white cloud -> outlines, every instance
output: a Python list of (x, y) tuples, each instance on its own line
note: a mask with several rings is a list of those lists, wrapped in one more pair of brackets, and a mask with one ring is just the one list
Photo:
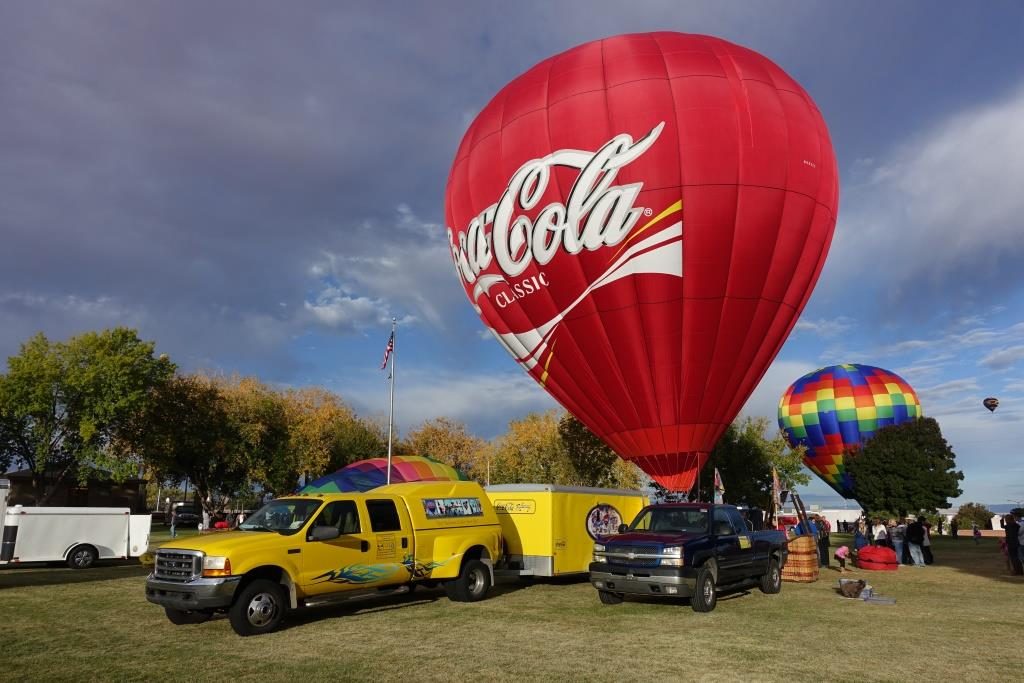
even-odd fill
[(1024, 358), (1024, 345), (1017, 345), (994, 350), (980, 360), (980, 364), (984, 365), (994, 370), (1000, 370), (1009, 368)]
[[(830, 259), (822, 282), (841, 291), (867, 282), (892, 302), (920, 307), (933, 304), (947, 308), (952, 304), (986, 299), (988, 287), (1014, 287), (1024, 275), (1017, 266), (1024, 256), (1020, 217), (1024, 212), (1024, 194), (1019, 188), (1024, 169), (1024, 87), (1001, 99), (966, 110), (941, 122), (879, 162), (867, 183), (844, 189), (844, 207), (831, 251), (843, 257)], [(944, 295), (941, 301), (933, 297), (937, 291)]]
[(778, 406), (782, 396), (791, 384), (799, 378), (819, 368), (818, 365), (803, 361), (782, 361), (776, 360), (768, 369), (761, 381), (755, 389), (741, 411), (740, 415), (759, 416), (768, 417), (773, 425), (777, 424), (778, 414)]
[(829, 319), (822, 318), (815, 320), (806, 320), (802, 318), (795, 325), (794, 332), (809, 332), (823, 338), (830, 338), (835, 337), (849, 330), (853, 327), (854, 321), (844, 316), (840, 316), (835, 318)]

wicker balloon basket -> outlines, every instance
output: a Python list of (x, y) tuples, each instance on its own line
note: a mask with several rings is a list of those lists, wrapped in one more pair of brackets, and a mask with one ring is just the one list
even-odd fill
[(808, 535), (796, 537), (788, 542), (789, 554), (782, 572), (782, 580), (790, 582), (816, 582), (819, 577), (819, 561), (816, 537)]

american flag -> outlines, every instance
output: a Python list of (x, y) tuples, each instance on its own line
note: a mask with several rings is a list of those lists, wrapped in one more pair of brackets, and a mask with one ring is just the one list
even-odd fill
[(392, 332), (387, 343), (381, 367), (382, 370), (386, 368), (391, 354), (394, 348), (394, 332)]

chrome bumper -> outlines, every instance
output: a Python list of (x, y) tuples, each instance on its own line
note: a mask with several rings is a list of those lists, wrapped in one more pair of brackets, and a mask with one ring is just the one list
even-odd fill
[(637, 576), (628, 572), (624, 574), (607, 572), (590, 571), (590, 580), (595, 589), (627, 594), (678, 597), (691, 597), (695, 590), (696, 582), (695, 578), (665, 575), (655, 575)]
[(242, 577), (210, 578), (201, 578), (188, 582), (177, 582), (155, 579), (151, 574), (146, 581), (146, 597), (148, 601), (163, 606), (186, 611), (193, 610), (226, 608), (230, 606), (235, 592)]

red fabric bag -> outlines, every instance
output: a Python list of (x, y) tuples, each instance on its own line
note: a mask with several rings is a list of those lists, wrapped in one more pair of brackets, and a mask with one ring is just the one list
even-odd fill
[(896, 571), (898, 567), (897, 559), (894, 550), (881, 546), (868, 546), (863, 548), (859, 551), (856, 564), (858, 568), (866, 570), (879, 571)]

